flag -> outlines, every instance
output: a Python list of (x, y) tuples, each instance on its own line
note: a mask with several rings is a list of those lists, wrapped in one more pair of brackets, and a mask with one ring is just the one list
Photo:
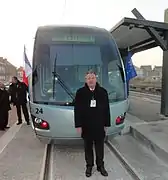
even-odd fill
[(25, 68), (23, 70), (23, 81), (28, 87), (28, 76), (31, 74), (32, 70), (30, 63), (27, 57), (25, 45), (24, 48), (24, 64)]
[(137, 76), (137, 75), (136, 71), (132, 62), (132, 53), (130, 52), (128, 52), (128, 56), (126, 58), (125, 70), (126, 72), (126, 79), (128, 83), (132, 78), (133, 78)]
[(32, 68), (30, 63), (27, 57), (25, 45), (24, 48), (24, 58), (25, 70), (25, 74), (27, 78), (32, 72)]
[(129, 50), (128, 52), (128, 56), (126, 58), (126, 62), (125, 66), (126, 76), (127, 90), (127, 96), (129, 96), (129, 81), (133, 78), (137, 76), (137, 75), (136, 71), (132, 62), (132, 54)]
[(28, 87), (28, 77), (26, 77), (26, 74), (24, 68), (23, 71), (23, 81)]

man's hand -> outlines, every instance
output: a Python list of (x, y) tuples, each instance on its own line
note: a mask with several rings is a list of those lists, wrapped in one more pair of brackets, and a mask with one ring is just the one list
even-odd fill
[(104, 127), (104, 131), (107, 132), (107, 127)]
[(82, 132), (82, 128), (80, 126), (78, 129), (77, 127), (77, 132), (81, 134)]
[(16, 104), (12, 102), (10, 104), (13, 106), (17, 105)]

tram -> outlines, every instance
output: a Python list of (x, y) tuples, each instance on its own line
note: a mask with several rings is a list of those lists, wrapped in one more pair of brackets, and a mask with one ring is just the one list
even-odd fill
[(108, 91), (111, 115), (111, 127), (108, 128), (106, 137), (120, 134), (125, 125), (125, 117), (128, 107), (125, 72), (123, 62), (116, 44), (111, 34), (106, 30), (101, 28), (84, 26), (41, 26), (37, 29), (35, 38), (32, 64), (33, 72), (29, 79), (30, 106), (30, 110), (32, 121), (32, 127), (37, 137), (42, 141), (46, 143), (50, 143), (59, 140), (77, 140), (82, 138), (77, 132), (74, 126), (74, 99), (77, 89), (83, 86), (85, 82), (85, 73), (89, 70), (94, 70), (97, 75), (97, 80), (101, 86), (103, 86)]

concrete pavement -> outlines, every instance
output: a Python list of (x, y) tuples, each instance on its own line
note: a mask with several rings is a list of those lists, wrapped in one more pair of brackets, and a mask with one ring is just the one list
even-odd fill
[(117, 152), (119, 154), (126, 164), (128, 164), (138, 176), (141, 180), (154, 180), (152, 179), (167, 180), (168, 178), (168, 144), (167, 146), (168, 133), (167, 129), (168, 127), (168, 120), (151, 122), (144, 121), (134, 116), (127, 114), (126, 121), (126, 127), (124, 130), (125, 133), (121, 136), (118, 136), (110, 140)]
[[(44, 151), (45, 145), (43, 144), (36, 138), (31, 126), (26, 126), (28, 125), (24, 124), (20, 126), (13, 125), (20, 129), (16, 133), (12, 140), (1, 150), (0, 155), (0, 180), (38, 180), (40, 177), (41, 170), (44, 153)], [(9, 132), (5, 132), (6, 137)], [(0, 144), (1, 142), (1, 137), (0, 139)]]
[(161, 159), (167, 163), (168, 163), (168, 142), (167, 144), (168, 136), (168, 120), (164, 120), (166, 121), (157, 122), (153, 122), (149, 124), (143, 124), (135, 125), (131, 126), (131, 133), (134, 138), (138, 140), (147, 147), (153, 152)]
[(112, 140), (111, 141), (113, 145), (121, 155), (123, 159), (124, 157), (125, 162), (129, 164), (130, 165), (132, 170), (137, 174), (140, 179), (144, 180), (154, 180), (152, 179), (167, 180), (168, 178), (168, 164), (163, 162), (161, 159), (160, 159), (153, 153), (147, 148), (140, 143), (130, 135), (127, 134), (122, 137), (117, 137)]

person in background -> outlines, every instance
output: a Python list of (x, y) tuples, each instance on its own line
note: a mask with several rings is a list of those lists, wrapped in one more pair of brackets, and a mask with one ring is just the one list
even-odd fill
[(111, 126), (110, 119), (110, 114), (108, 94), (106, 90), (98, 84), (96, 78), (96, 74), (92, 71), (88, 71), (85, 77), (86, 81), (85, 86), (77, 90), (75, 99), (74, 110), (74, 114), (75, 128), (77, 128), (78, 133), (81, 133), (81, 135), (84, 140), (85, 159), (86, 163), (86, 171), (85, 173), (88, 178), (92, 175), (92, 168), (94, 165), (93, 147), (93, 143), (95, 144), (96, 160), (97, 170), (104, 176), (108, 176), (108, 174), (105, 168), (104, 167), (104, 140), (106, 133), (106, 127), (110, 127)]
[(12, 83), (9, 88), (9, 92), (11, 96), (11, 103), (15, 106), (16, 106), (17, 111), (18, 121), (17, 125), (22, 124), (21, 107), (26, 121), (28, 126), (29, 125), (30, 125), (28, 110), (27, 105), (27, 98), (28, 86), (24, 83), (19, 81), (17, 77), (14, 76), (12, 79)]
[(5, 88), (5, 86), (1, 81), (0, 84), (0, 130), (3, 130), (4, 132), (5, 128), (9, 128), (7, 127), (8, 121), (8, 114), (9, 110), (11, 110), (9, 98), (9, 95)]
[(8, 94), (8, 101), (9, 109), (6, 113), (5, 116), (5, 127), (6, 129), (11, 128), (8, 126), (9, 120), (9, 112), (11, 109), (9, 98), (9, 93), (6, 89), (5, 85), (4, 84), (4, 89)]

